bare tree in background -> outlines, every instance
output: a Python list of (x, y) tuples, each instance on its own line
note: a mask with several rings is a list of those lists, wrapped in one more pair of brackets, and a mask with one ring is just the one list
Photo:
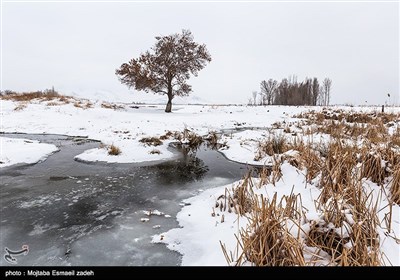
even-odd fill
[[(265, 98), (267, 105), (271, 105), (273, 101), (275, 94), (278, 88), (278, 83), (276, 80), (270, 79), (269, 78), (268, 82), (264, 80), (260, 83), (261, 93), (263, 96), (263, 101)], [(266, 103), (264, 102), (263, 102), (264, 104)]]
[(124, 63), (116, 70), (116, 74), (121, 82), (129, 87), (133, 87), (137, 90), (142, 90), (146, 92), (151, 91), (155, 93), (164, 94), (168, 96), (168, 101), (165, 112), (171, 112), (172, 106), (172, 100), (174, 96), (187, 96), (192, 90), (191, 86), (185, 82), (190, 78), (190, 74), (197, 76), (199, 71), (205, 67), (207, 63), (211, 61), (211, 57), (205, 45), (197, 44), (194, 40), (192, 33), (188, 30), (182, 30), (182, 34), (176, 33), (171, 35), (160, 37), (155, 37), (157, 41), (151, 49), (152, 52), (147, 51), (141, 54), (139, 58), (135, 59), (131, 59), (128, 63)]
[(318, 100), (320, 93), (320, 89), (318, 80), (315, 76), (312, 83), (312, 105), (317, 105)]
[(324, 89), (322, 85), (320, 85), (319, 89), (319, 93), (320, 93), (318, 97), (318, 105), (320, 106), (324, 106), (325, 104), (325, 96)]
[(254, 101), (254, 106), (258, 105), (257, 104), (257, 93), (258, 95), (257, 91), (253, 91), (252, 93)]
[(331, 88), (332, 83), (331, 79), (327, 78), (325, 78), (323, 82), (322, 88), (323, 86), (324, 103), (323, 105), (328, 106), (330, 104), (330, 100)]
[(282, 79), (280, 83), (273, 79), (265, 80), (261, 81), (260, 85), (263, 102), (260, 104), (289, 105), (323, 105), (321, 106), (329, 105), (330, 99), (332, 81), (328, 77), (323, 81), (323, 85), (320, 85), (317, 78), (307, 78), (303, 81), (299, 83), (296, 75), (292, 75), (287, 78)]

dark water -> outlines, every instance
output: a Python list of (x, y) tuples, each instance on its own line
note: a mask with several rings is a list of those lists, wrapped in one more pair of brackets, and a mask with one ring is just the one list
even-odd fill
[[(73, 158), (85, 150), (98, 147), (100, 143), (79, 138), (56, 135), (5, 134), (6, 137), (27, 138), (57, 145), (60, 151), (50, 156), (46, 161), (32, 165), (19, 165), (0, 169), (0, 232), (2, 253), (7, 246), (10, 250), (20, 250), (23, 244), (29, 245), (29, 254), (16, 257), (18, 265), (87, 265), (102, 266), (109, 265), (132, 266), (152, 265), (157, 266), (167, 265), (171, 266), (180, 265), (180, 255), (167, 249), (164, 244), (151, 244), (152, 236), (179, 226), (175, 218), (182, 205), (182, 200), (208, 188), (228, 184), (241, 178), (248, 167), (227, 160), (220, 154), (203, 146), (194, 154), (186, 154), (176, 150), (177, 156), (174, 160), (159, 163), (131, 164), (81, 163)], [(143, 211), (157, 210), (165, 214), (147, 216)], [(0, 265), (9, 265), (1, 254)], [(140, 221), (143, 218), (149, 218), (147, 222)]]

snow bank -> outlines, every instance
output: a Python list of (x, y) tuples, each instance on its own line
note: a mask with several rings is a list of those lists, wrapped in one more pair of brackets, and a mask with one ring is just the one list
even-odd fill
[(16, 139), (4, 137), (0, 137), (1, 150), (0, 161), (0, 168), (20, 163), (24, 163), (31, 164), (43, 161), (50, 155), (59, 150), (56, 146), (51, 144), (41, 143), (39, 141), (24, 139)]
[(173, 158), (174, 154), (168, 150), (168, 142), (156, 147), (145, 145), (137, 141), (132, 140), (128, 141), (120, 140), (112, 143), (122, 151), (120, 155), (109, 155), (107, 147), (101, 148), (97, 148), (88, 150), (78, 155), (74, 158), (81, 161), (92, 162), (101, 161), (105, 162), (114, 163), (125, 163), (140, 162), (157, 161), (169, 159)]

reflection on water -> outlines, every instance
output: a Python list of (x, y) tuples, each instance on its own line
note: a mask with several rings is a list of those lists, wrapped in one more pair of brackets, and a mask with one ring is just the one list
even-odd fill
[(192, 181), (196, 181), (202, 179), (209, 170), (208, 166), (205, 165), (204, 161), (197, 157), (196, 156), (196, 152), (190, 152), (187, 150), (183, 150), (183, 156), (180, 160), (167, 162), (157, 165), (158, 170), (157, 175), (158, 182), (162, 184), (172, 184), (180, 182), (181, 183), (187, 183)]

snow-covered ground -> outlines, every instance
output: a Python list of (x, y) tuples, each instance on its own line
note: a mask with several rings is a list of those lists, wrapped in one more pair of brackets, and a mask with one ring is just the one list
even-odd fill
[[(117, 156), (109, 155), (106, 149), (98, 149), (87, 151), (77, 157), (82, 160), (91, 161), (122, 162), (139, 162), (170, 159), (175, 155), (167, 150), (168, 144), (174, 139), (167, 139), (159, 146), (152, 146), (139, 142), (144, 137), (159, 137), (169, 131), (182, 131), (186, 128), (200, 135), (206, 135), (211, 131), (231, 130), (221, 140), (226, 142), (230, 148), (221, 151), (229, 158), (239, 162), (262, 165), (271, 161), (268, 157), (254, 162), (254, 152), (257, 146), (258, 140), (266, 136), (265, 130), (252, 130), (253, 127), (270, 128), (274, 123), (289, 124), (298, 120), (292, 116), (308, 110), (320, 111), (323, 107), (270, 106), (266, 107), (258, 106), (188, 105), (173, 105), (173, 113), (166, 114), (164, 105), (137, 105), (126, 103), (116, 103), (122, 107), (116, 110), (103, 108), (101, 101), (94, 101), (91, 108), (84, 109), (76, 106), (72, 103), (66, 104), (53, 101), (34, 101), (30, 103), (23, 103), (26, 107), (22, 109), (16, 109), (21, 103), (1, 99), (3, 124), (0, 132), (13, 133), (11, 132), (60, 134), (74, 136), (82, 136), (101, 141), (105, 146), (114, 145), (121, 149), (121, 154)], [(364, 111), (381, 110), (377, 107), (355, 107), (349, 109), (355, 111)], [(398, 108), (386, 108), (395, 112), (399, 112)], [(231, 133), (241, 130), (241, 133)]]
[(50, 155), (58, 150), (56, 146), (51, 144), (41, 143), (39, 141), (24, 139), (16, 139), (4, 137), (0, 137), (0, 168), (16, 164), (23, 163), (31, 164), (43, 161)]
[[(138, 162), (168, 159), (173, 158), (173, 154), (167, 150), (168, 144), (171, 140), (165, 140), (162, 145), (154, 147), (138, 142), (145, 137), (158, 137), (169, 131), (182, 131), (186, 128), (200, 135), (205, 135), (212, 131), (220, 131), (224, 129), (240, 129), (244, 127), (267, 127), (278, 121), (289, 121), (293, 115), (305, 111), (305, 107), (259, 107), (204, 105), (173, 105), (173, 113), (165, 114), (165, 105), (143, 105), (136, 107), (131, 104), (118, 104), (124, 107), (118, 110), (102, 108), (100, 102), (93, 103), (93, 108), (84, 109), (76, 107), (72, 103), (56, 106), (54, 101), (48, 102), (35, 102), (26, 104), (26, 108), (19, 110), (14, 110), (20, 104), (10, 101), (2, 100), (3, 125), (0, 132), (46, 133), (88, 137), (95, 140), (100, 140), (106, 147), (113, 144), (122, 150), (119, 156), (108, 155), (106, 149), (97, 149), (88, 151), (78, 156), (79, 159), (88, 161), (127, 162)], [(233, 159), (244, 163), (249, 160), (246, 154), (241, 155), (224, 151), (228, 157), (232, 155)], [(247, 147), (243, 146), (242, 152), (246, 151)], [(263, 132), (252, 132), (259, 135)]]
[[(92, 107), (83, 109), (71, 103), (66, 104), (44, 101), (35, 101), (25, 104), (21, 109), (18, 102), (2, 100), (2, 123), (1, 132), (44, 133), (86, 137), (102, 141), (104, 148), (88, 150), (77, 156), (78, 159), (88, 161), (125, 162), (140, 162), (171, 159), (174, 155), (167, 148), (172, 139), (164, 139), (160, 146), (150, 146), (139, 141), (145, 137), (158, 137), (170, 131), (181, 131), (188, 129), (200, 135), (206, 135), (211, 132), (225, 132), (219, 142), (224, 142), (226, 146), (220, 150), (227, 158), (240, 162), (258, 165), (269, 164), (273, 161), (268, 155), (255, 161), (255, 156), (259, 141), (268, 136), (268, 130), (255, 128), (270, 128), (276, 123), (280, 123), (282, 127), (281, 133), (290, 138), (292, 133), (301, 128), (291, 127), (291, 133), (284, 132), (282, 128), (298, 120), (292, 117), (307, 110), (321, 111), (321, 107), (270, 106), (266, 107), (207, 105), (173, 105), (173, 113), (165, 114), (165, 105), (139, 105), (121, 103), (119, 109), (104, 108), (101, 101), (93, 101)], [(232, 213), (225, 213), (223, 224), (219, 215), (212, 216), (211, 213), (217, 197), (222, 194), (227, 186), (223, 186), (207, 190), (197, 196), (187, 200), (190, 205), (184, 207), (177, 217), (182, 228), (172, 230), (154, 238), (154, 242), (165, 242), (170, 249), (176, 250), (183, 254), (183, 265), (227, 265), (226, 261), (219, 244), (224, 243), (229, 250), (235, 250), (236, 238), (239, 228), (245, 226), (248, 221)], [(320, 190), (304, 181), (304, 174), (285, 162), (282, 166), (283, 179), (277, 182), (275, 186), (267, 184), (257, 191), (271, 198), (275, 192), (281, 197), (292, 192), (301, 194), (303, 206), (307, 209), (309, 217), (317, 217), (321, 214), (315, 208), (314, 200), (318, 197)], [(25, 140), (12, 140), (2, 137), (2, 166), (20, 162), (36, 162), (56, 150), (56, 146)], [(400, 247), (396, 240), (387, 236), (382, 229), (380, 233), (382, 248), (391, 264), (400, 265)], [(400, 237), (399, 207), (395, 206), (393, 211), (391, 236)], [(379, 111), (380, 107), (342, 108), (353, 111)], [(109, 155), (107, 149), (111, 144), (122, 150), (120, 155)], [(320, 141), (327, 141), (327, 136), (321, 134), (315, 137)], [(378, 213), (381, 219), (388, 212), (387, 208)], [(386, 108), (387, 111), (400, 112), (400, 108)], [(22, 148), (26, 148), (26, 152), (20, 157)], [(378, 188), (372, 182), (370, 188)]]
[[(181, 227), (169, 231), (153, 237), (153, 243), (165, 243), (169, 249), (177, 251), (183, 255), (182, 265), (195, 266), (224, 266), (228, 264), (221, 247), (220, 242), (225, 246), (228, 252), (233, 252), (237, 258), (242, 251), (238, 245), (237, 238), (241, 229), (249, 225), (248, 219), (233, 212), (221, 211), (215, 207), (217, 199), (222, 195), (226, 194), (226, 189), (232, 192), (232, 188), (238, 185), (242, 181), (238, 181), (231, 184), (210, 189), (184, 201), (187, 205), (178, 213), (177, 218)], [(290, 224), (290, 232), (295, 236), (300, 232), (300, 236), (304, 236), (310, 228), (310, 223), (314, 222), (318, 223), (322, 218), (324, 214), (316, 208), (316, 202), (321, 190), (312, 185), (305, 182), (305, 176), (290, 164), (284, 163), (281, 168), (283, 177), (275, 185), (267, 184), (258, 189), (253, 189), (257, 195), (261, 195), (265, 198), (272, 199), (276, 193), (278, 202), (282, 197), (292, 194), (301, 196), (301, 203), (304, 208), (306, 220), (300, 228), (294, 224)], [(400, 266), (400, 246), (394, 237), (399, 238), (400, 234), (400, 207), (396, 204), (393, 209), (392, 226), (392, 231), (389, 235), (386, 230), (378, 227), (381, 250), (385, 254), (384, 265)], [(374, 205), (379, 200), (378, 206), (383, 209), (378, 212), (379, 221), (383, 221), (389, 212), (387, 199), (380, 194), (380, 187), (370, 181), (366, 181), (363, 186), (373, 191), (370, 198)], [(330, 257), (317, 252), (316, 248), (305, 246), (304, 251), (305, 261), (317, 265), (329, 265)], [(258, 184), (257, 179), (253, 178), (254, 185)], [(318, 255), (317, 260), (311, 259)]]

